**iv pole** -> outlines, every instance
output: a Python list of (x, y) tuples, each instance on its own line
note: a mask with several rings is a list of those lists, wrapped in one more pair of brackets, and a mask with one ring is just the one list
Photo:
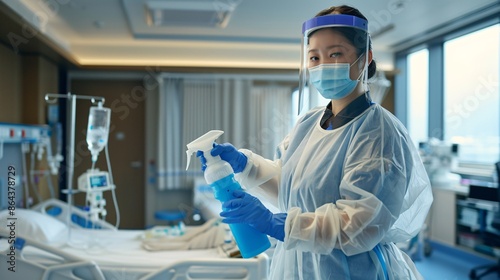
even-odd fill
[[(69, 208), (67, 217), (68, 235), (68, 242), (70, 241), (71, 223), (71, 208), (73, 204), (72, 199), (73, 191), (73, 187), (72, 180), (73, 182), (74, 164), (74, 158), (75, 136), (75, 127), (76, 105), (76, 100), (78, 99), (91, 100), (92, 104), (94, 104), (101, 101), (103, 105), (106, 98), (102, 97), (94, 96), (74, 95), (69, 92), (68, 91), (67, 95), (62, 94), (48, 93), (44, 96), (47, 103), (55, 103), (58, 98), (67, 99), (71, 102), (70, 129), (70, 137), (69, 150), (67, 153), (68, 158), (67, 175), (67, 187), (65, 190), (61, 190), (62, 192), (67, 194)], [(68, 114), (68, 108), (67, 111), (67, 116)]]

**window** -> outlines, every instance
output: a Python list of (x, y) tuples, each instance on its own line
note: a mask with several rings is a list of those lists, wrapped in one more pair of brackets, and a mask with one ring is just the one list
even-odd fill
[(499, 83), (500, 24), (496, 24), (477, 31), (446, 41), (443, 46), (444, 58), (444, 140), (459, 144), (459, 158), (461, 162), (492, 164), (500, 159), (500, 116)]
[(410, 136), (417, 146), (419, 142), (423, 142), (428, 140), (428, 118), (429, 114), (428, 103), (428, 92), (429, 58), (428, 49), (423, 49), (412, 53), (407, 56), (407, 95), (408, 93), (407, 112), (408, 122), (407, 126)]
[[(292, 112), (293, 116), (291, 126), (293, 127), (297, 121), (304, 113), (313, 108), (319, 106), (326, 106), (330, 100), (326, 99), (320, 94), (319, 94), (315, 88), (311, 87), (306, 87), (303, 92), (303, 96), (299, 97), (299, 89), (297, 88), (293, 91), (292, 96)], [(303, 98), (302, 101), (300, 114), (298, 114), (299, 110), (299, 98)]]

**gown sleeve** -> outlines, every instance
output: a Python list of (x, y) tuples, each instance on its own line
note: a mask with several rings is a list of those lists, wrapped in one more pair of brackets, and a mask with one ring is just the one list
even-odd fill
[(237, 179), (240, 184), (249, 190), (257, 193), (259, 198), (267, 199), (273, 206), (278, 207), (278, 191), (281, 174), (281, 158), (287, 148), (289, 141), (289, 136), (286, 136), (282, 142), (277, 147), (274, 160), (270, 160), (252, 152), (249, 150), (243, 149), (239, 150), (246, 155), (248, 159), (245, 169), (240, 173), (236, 174), (235, 178)]

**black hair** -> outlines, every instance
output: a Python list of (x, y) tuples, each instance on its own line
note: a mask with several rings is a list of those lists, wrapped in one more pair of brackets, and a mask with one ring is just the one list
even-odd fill
[[(356, 49), (358, 57), (362, 54), (366, 54), (367, 38), (367, 33), (364, 31), (359, 29), (345, 28), (335, 28), (335, 31), (339, 32), (351, 42)], [(333, 6), (325, 9), (317, 13), (315, 17), (327, 15), (332, 14), (339, 14), (350, 15), (355, 16), (367, 20), (367, 19), (358, 9), (345, 5), (339, 6)], [(373, 58), (371, 62), (368, 66), (368, 79), (374, 76), (377, 70), (376, 63)], [(372, 50), (372, 43), (370, 38), (368, 36), (368, 44), (369, 50)], [(310, 37), (314, 32), (309, 35)]]

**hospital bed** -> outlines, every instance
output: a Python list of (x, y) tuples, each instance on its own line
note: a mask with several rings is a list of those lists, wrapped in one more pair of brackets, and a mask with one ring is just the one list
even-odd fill
[[(166, 279), (231, 279), (254, 280), (266, 279), (269, 265), (269, 258), (265, 253), (251, 259), (230, 258), (221, 248), (201, 249), (203, 250), (151, 251), (144, 250), (141, 246), (145, 230), (117, 230), (111, 225), (104, 222), (94, 226), (101, 230), (84, 228), (73, 222), (69, 230), (66, 224), (68, 214), (86, 214), (57, 200), (50, 200), (31, 209), (16, 209), (16, 229), (11, 231), (3, 225), (7, 222), (8, 212), (5, 210), (0, 213), (1, 226), (0, 231), (0, 279), (139, 279), (147, 280)], [(22, 250), (15, 250), (15, 263), (9, 264), (11, 250), (9, 241), (13, 234), (17, 239), (17, 246), (24, 241)], [(54, 207), (64, 208), (56, 218), (46, 213)], [(15, 272), (8, 270), (15, 264)]]

